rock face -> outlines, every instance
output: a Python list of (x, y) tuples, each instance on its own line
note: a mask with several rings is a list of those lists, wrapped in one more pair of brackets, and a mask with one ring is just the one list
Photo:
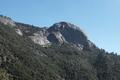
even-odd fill
[[(48, 30), (49, 33), (53, 33), (49, 35), (48, 38), (50, 41), (54, 43), (55, 42), (62, 44), (60, 43), (66, 43), (66, 42), (74, 45), (80, 48), (80, 49), (92, 47), (92, 46), (89, 45), (89, 42), (87, 37), (84, 33), (79, 27), (74, 25), (70, 23), (64, 22), (58, 22), (60, 23), (56, 23), (51, 26)], [(59, 34), (59, 35), (56, 34), (60, 33)]]
[(60, 44), (64, 44), (62, 43), (67, 42), (63, 36), (60, 32), (52, 32), (48, 35), (47, 39), (48, 37), (48, 39), (51, 43)]
[(17, 27), (17, 29), (18, 29), (24, 34), (22, 35), (29, 38), (35, 43), (43, 46), (48, 45), (50, 45), (50, 43), (48, 39), (47, 38), (48, 33), (46, 29), (47, 28), (41, 28), (31, 25), (19, 23), (16, 23)]
[(8, 25), (15, 26), (15, 22), (10, 18), (2, 15), (0, 15), (0, 22), (6, 25)]
[(35, 41), (33, 42), (40, 45), (44, 45), (42, 46), (46, 45), (50, 44), (50, 43), (47, 38), (45, 31), (41, 31), (34, 33), (33, 36), (28, 36), (33, 40), (31, 41)]
[(22, 36), (23, 34), (20, 29), (16, 29), (16, 31), (15, 29), (16, 33)]

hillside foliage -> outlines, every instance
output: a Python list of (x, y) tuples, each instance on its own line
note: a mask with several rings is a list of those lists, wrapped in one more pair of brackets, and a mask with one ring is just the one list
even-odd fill
[(48, 47), (42, 47), (39, 45), (33, 43), (29, 38), (16, 34), (14, 29), (12, 27), (3, 25), (4, 24), (0, 24), (0, 80), (120, 80), (120, 56), (116, 54), (112, 53), (109, 53), (102, 49), (96, 48), (98, 47), (91, 49), (93, 50), (79, 50), (73, 47), (66, 43), (59, 46), (60, 45), (52, 45)]

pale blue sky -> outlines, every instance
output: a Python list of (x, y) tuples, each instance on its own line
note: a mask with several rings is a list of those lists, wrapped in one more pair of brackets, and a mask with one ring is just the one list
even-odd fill
[(120, 0), (0, 0), (0, 14), (7, 15), (5, 16), (9, 16), (12, 18), (16, 21), (30, 24), (42, 26), (51, 26), (53, 23), (61, 21), (65, 21), (70, 22), (79, 26), (83, 29), (88, 36), (90, 40), (94, 42), (98, 47), (103, 48), (110, 52), (112, 51), (115, 52), (120, 53), (120, 30)]

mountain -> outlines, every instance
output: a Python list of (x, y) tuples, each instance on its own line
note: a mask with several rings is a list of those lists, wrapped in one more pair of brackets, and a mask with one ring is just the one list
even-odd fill
[(95, 44), (90, 41), (83, 31), (77, 26), (73, 24), (66, 22), (60, 22), (56, 23), (49, 27), (39, 27), (14, 21), (10, 18), (5, 16), (0, 16), (0, 80), (120, 80), (120, 56), (114, 53), (109, 53), (103, 49), (99, 49)]

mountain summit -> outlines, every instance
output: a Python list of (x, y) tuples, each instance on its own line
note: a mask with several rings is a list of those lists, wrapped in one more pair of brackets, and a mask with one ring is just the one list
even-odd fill
[(53, 30), (57, 30), (61, 29), (70, 28), (82, 31), (83, 30), (79, 30), (81, 29), (77, 26), (73, 24), (66, 22), (59, 22), (54, 24), (52, 24), (54, 25), (50, 27), (55, 29)]
[[(55, 38), (55, 34), (58, 34), (59, 36), (60, 37), (56, 36), (56, 37), (60, 39), (61, 40), (58, 40), (62, 42), (60, 43), (67, 42), (71, 44), (73, 44), (82, 48), (83, 47), (89, 47), (90, 45), (89, 46), (89, 41), (87, 37), (81, 29), (77, 26), (67, 22), (61, 22), (53, 24), (49, 29), (48, 27), (48, 32), (50, 32), (52, 37), (54, 36)], [(52, 39), (54, 38), (50, 38), (50, 40), (54, 43), (54, 40), (51, 40)], [(50, 37), (49, 35), (48, 38)]]

